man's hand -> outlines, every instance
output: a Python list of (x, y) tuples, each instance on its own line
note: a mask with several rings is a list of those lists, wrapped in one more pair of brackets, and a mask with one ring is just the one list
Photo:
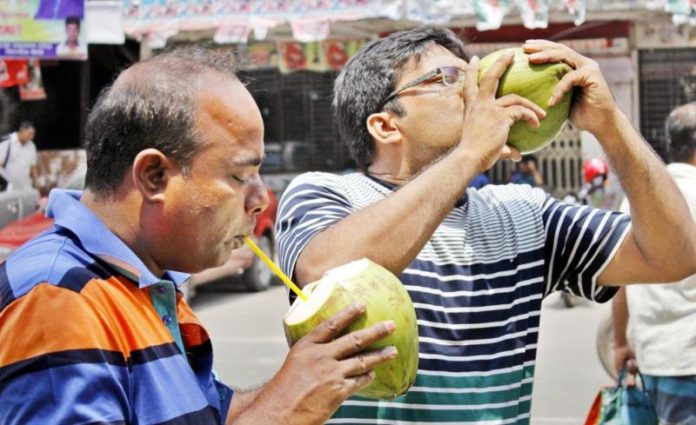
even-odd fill
[(379, 351), (363, 352), (365, 348), (392, 333), (396, 327), (392, 321), (382, 322), (371, 327), (340, 336), (349, 325), (363, 315), (365, 310), (365, 305), (353, 304), (321, 324), (292, 347), (281, 369), (256, 398), (253, 405), (237, 419), (234, 423), (258, 423), (259, 418), (265, 418), (263, 423), (302, 424), (324, 424), (346, 398), (368, 385), (374, 378), (373, 367), (397, 357), (397, 349), (392, 346)]
[(614, 349), (614, 368), (618, 374), (625, 365), (627, 374), (625, 383), (629, 386), (635, 385), (635, 376), (639, 371), (634, 351), (630, 346), (626, 345), (622, 346), (616, 346)]
[(521, 159), (520, 152), (506, 144), (510, 128), (516, 121), (525, 121), (533, 127), (538, 127), (546, 114), (544, 110), (533, 102), (518, 95), (511, 94), (495, 99), (499, 84), (499, 80), (513, 61), (514, 56), (512, 50), (499, 58), (489, 69), (484, 76), (479, 87), (478, 81), (479, 65), (479, 59), (474, 57), (467, 68), (463, 89), (465, 108), (464, 122), (460, 146), (466, 151), (470, 152), (478, 162), (480, 172), (489, 169), (500, 157), (517, 160)]
[(528, 40), (523, 46), (524, 51), (528, 54), (530, 63), (539, 64), (551, 62), (564, 62), (574, 69), (564, 76), (555, 88), (549, 101), (549, 106), (556, 104), (567, 93), (577, 86), (578, 92), (571, 111), (570, 120), (577, 128), (588, 131), (594, 134), (599, 134), (613, 124), (618, 108), (611, 92), (601, 73), (599, 66), (595, 61), (584, 56), (564, 45), (545, 40)]

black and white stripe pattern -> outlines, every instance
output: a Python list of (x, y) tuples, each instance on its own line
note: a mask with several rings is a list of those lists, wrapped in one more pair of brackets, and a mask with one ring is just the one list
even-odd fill
[[(414, 303), (418, 319), (420, 342), (419, 374), (425, 383), (432, 374), (455, 380), (509, 373), (534, 364), (542, 298), (555, 290), (565, 290), (592, 300), (603, 302), (610, 298), (616, 290), (596, 285), (597, 277), (612, 258), (631, 225), (628, 216), (618, 213), (568, 205), (551, 197), (541, 190), (521, 185), (506, 185), (467, 190), (466, 200), (451, 211), (416, 258), (400, 276)], [(392, 189), (359, 173), (340, 176), (326, 173), (307, 173), (294, 180), (282, 196), (277, 219), (277, 237), (281, 266), (289, 275), (293, 274), (296, 261), (306, 245), (314, 236), (350, 214), (389, 196)], [(517, 386), (520, 391), (510, 391), (508, 403), (520, 405), (519, 410), (506, 409), (506, 420), (527, 415), (531, 385)], [(398, 410), (401, 402), (412, 420), (414, 407), (435, 396), (419, 390), (393, 402), (390, 407)], [(477, 388), (465, 388), (466, 384), (453, 383), (452, 392), (463, 396), (452, 409), (466, 409), (467, 398)], [(377, 413), (383, 420), (400, 416), (381, 403)], [(437, 419), (437, 414), (423, 407), (416, 422)], [(491, 390), (491, 400), (499, 400), (500, 395)]]

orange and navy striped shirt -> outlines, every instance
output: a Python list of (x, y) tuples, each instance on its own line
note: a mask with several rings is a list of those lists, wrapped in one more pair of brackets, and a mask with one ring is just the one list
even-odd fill
[(232, 390), (215, 379), (212, 369), (213, 359), (212, 345), (206, 332), (182, 297), (178, 287), (189, 275), (167, 271), (161, 279), (150, 272), (140, 259), (85, 206), (79, 202), (80, 192), (53, 190), (49, 199), (47, 214), (55, 219), (54, 226), (17, 250), (0, 267), (0, 423), (25, 425), (105, 423), (112, 424), (179, 424), (224, 423), (231, 400)]

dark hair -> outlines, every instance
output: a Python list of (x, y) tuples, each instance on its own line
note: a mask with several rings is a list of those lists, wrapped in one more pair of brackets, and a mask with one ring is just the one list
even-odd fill
[(696, 102), (692, 102), (676, 108), (671, 112), (666, 121), (665, 127), (671, 161), (676, 162), (690, 162), (696, 153)]
[(77, 25), (78, 29), (79, 29), (81, 25), (81, 21), (79, 17), (75, 16), (70, 16), (65, 19), (65, 25), (66, 27), (71, 24), (73, 24)]
[(538, 166), (538, 160), (536, 156), (534, 155), (529, 154), (527, 155), (523, 155), (521, 159), (521, 162), (527, 164), (525, 163), (531, 162), (536, 166)]
[(157, 149), (181, 166), (185, 175), (198, 146), (198, 138), (195, 125), (196, 97), (208, 71), (217, 72), (231, 78), (237, 79), (230, 54), (196, 47), (187, 47), (169, 51), (142, 62), (137, 63), (120, 74), (112, 86), (107, 88), (101, 93), (88, 117), (86, 132), (86, 146), (87, 164), (86, 187), (100, 195), (108, 195), (114, 192), (138, 153), (147, 148)]
[(35, 127), (33, 123), (31, 121), (27, 120), (24, 120), (20, 122), (19, 128), (20, 132), (21, 130), (30, 129), (34, 129)]
[[(366, 125), (367, 118), (372, 114), (379, 111), (384, 101), (394, 88), (402, 74), (402, 67), (411, 59), (418, 61), (423, 53), (434, 44), (442, 46), (458, 57), (468, 60), (464, 47), (464, 42), (451, 31), (446, 29), (423, 27), (416, 29), (394, 33), (384, 38), (373, 41), (362, 48), (344, 67), (335, 82), (333, 103), (341, 136), (348, 144), (352, 156), (359, 168), (364, 170), (372, 163), (374, 152), (374, 143)], [(383, 106), (402, 117), (405, 112), (396, 97)]]

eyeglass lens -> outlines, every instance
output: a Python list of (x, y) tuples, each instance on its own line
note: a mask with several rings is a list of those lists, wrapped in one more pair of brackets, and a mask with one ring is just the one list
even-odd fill
[(445, 85), (450, 86), (456, 85), (459, 81), (461, 77), (461, 74), (459, 69), (455, 67), (442, 67), (441, 70), (442, 80)]

